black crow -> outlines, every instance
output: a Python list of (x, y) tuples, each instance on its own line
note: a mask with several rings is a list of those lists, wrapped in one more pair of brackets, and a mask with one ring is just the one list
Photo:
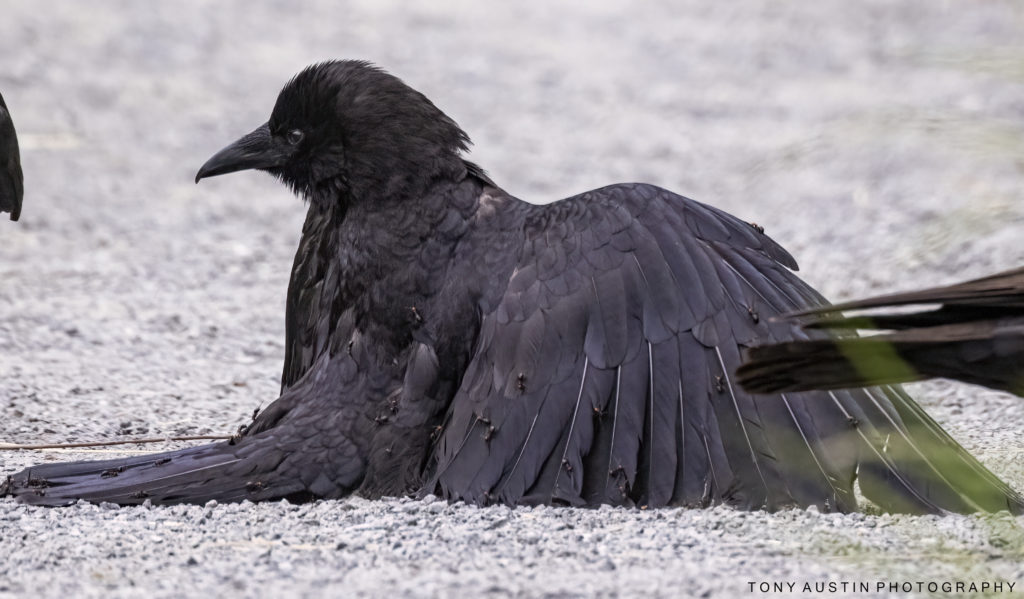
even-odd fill
[(268, 122), (213, 156), (198, 172), (198, 179), (245, 169), (264, 170), (283, 181), (310, 204), (287, 295), (285, 362), (281, 394), (237, 439), (179, 451), (117, 460), (36, 466), (10, 477), (6, 490), (25, 502), (58, 505), (81, 499), (125, 504), (323, 498), (431, 493), (472, 503), (665, 506), (727, 504), (750, 510), (814, 505), (824, 510), (854, 510), (856, 478), (865, 496), (887, 510), (936, 513), (1024, 509), (1023, 499), (971, 457), (898, 388), (751, 397), (733, 382), (743, 347), (792, 338), (800, 330), (771, 317), (824, 302), (816, 292), (791, 273), (795, 260), (757, 227), (711, 207), (644, 183), (611, 185), (545, 206), (524, 203), (499, 189), (480, 168), (462, 158), (470, 140), (451, 118), (398, 79), (362, 61), (333, 61), (307, 67), (283, 88)]
[(23, 180), (18, 143), (12, 119), (2, 96), (0, 94), (0, 212), (10, 212), (10, 220), (17, 221), (20, 217), (23, 195)]
[[(1024, 395), (1024, 267), (953, 285), (884, 296), (802, 311), (792, 317), (821, 316), (804, 327), (842, 331), (861, 329), (887, 332), (867, 337), (823, 338), (787, 342), (752, 348), (748, 353), (749, 361), (737, 372), (740, 383), (749, 391), (765, 393), (854, 387), (915, 381), (937, 377), (950, 378)], [(885, 311), (881, 313), (847, 317), (836, 314), (840, 311), (901, 307), (916, 306), (914, 311)]]

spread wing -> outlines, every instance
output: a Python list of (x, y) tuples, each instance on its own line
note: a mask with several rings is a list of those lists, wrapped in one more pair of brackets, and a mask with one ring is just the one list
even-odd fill
[(427, 490), (473, 502), (667, 505), (704, 505), (723, 502), (748, 508), (818, 505), (824, 509), (854, 509), (853, 483), (858, 473), (863, 494), (886, 509), (921, 512), (1021, 509), (1021, 499), (961, 449), (898, 388), (751, 396), (733, 383), (742, 348), (761, 342), (807, 336), (792, 324), (771, 317), (824, 303), (821, 297), (788, 270), (796, 267), (792, 257), (755, 227), (711, 207), (648, 185), (615, 185), (531, 210), (521, 257), (497, 306), (484, 313), (475, 353), (452, 402), (430, 464)]
[(9, 212), (11, 220), (15, 221), (19, 219), (22, 205), (23, 193), (23, 176), (21, 167), (19, 149), (15, 130), (9, 113), (1, 95), (0, 97), (0, 212)]

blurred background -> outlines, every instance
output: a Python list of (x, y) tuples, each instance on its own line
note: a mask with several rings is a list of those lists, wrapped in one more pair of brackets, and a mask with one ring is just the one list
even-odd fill
[[(758, 223), (798, 258), (805, 278), (834, 300), (976, 276), (1024, 263), (1024, 4), (1016, 0), (815, 2), (470, 2), (192, 0), (181, 2), (0, 0), (0, 84), (21, 140), (26, 192), (21, 222), (0, 221), (0, 441), (30, 443), (101, 439), (124, 435), (229, 432), (276, 396), (283, 357), (284, 289), (306, 208), (270, 177), (249, 172), (192, 184), (196, 170), (215, 151), (267, 120), (280, 87), (307, 63), (334, 58), (367, 58), (402, 78), (458, 121), (475, 142), (471, 157), (511, 194), (544, 203), (610, 183), (633, 180), (655, 183)], [(937, 383), (913, 390), (963, 443), (1020, 489), (1024, 484), (1019, 435), (1024, 428), (1024, 404), (992, 392)], [(5, 473), (41, 458), (39, 454), (0, 455)]]

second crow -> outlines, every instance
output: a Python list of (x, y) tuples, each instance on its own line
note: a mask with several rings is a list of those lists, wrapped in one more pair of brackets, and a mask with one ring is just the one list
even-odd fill
[(23, 198), (23, 179), (18, 142), (12, 119), (2, 96), (0, 96), (0, 212), (10, 212), (10, 220), (17, 221), (20, 216)]
[[(807, 327), (840, 331), (858, 329), (884, 332), (866, 337), (819, 338), (755, 347), (748, 351), (749, 362), (738, 370), (739, 382), (750, 391), (768, 393), (817, 389), (834, 389), (915, 381), (938, 377), (955, 379), (1006, 391), (1024, 396), (1024, 267), (953, 285), (882, 296), (804, 311), (793, 317), (818, 316)], [(839, 311), (887, 309), (880, 313), (843, 317)], [(904, 306), (916, 308), (911, 311), (892, 311)]]

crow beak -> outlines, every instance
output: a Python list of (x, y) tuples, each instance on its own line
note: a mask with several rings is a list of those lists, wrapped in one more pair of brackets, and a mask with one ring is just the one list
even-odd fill
[(290, 147), (277, 141), (271, 136), (268, 124), (264, 124), (252, 132), (244, 136), (215, 154), (198, 171), (195, 180), (197, 184), (201, 179), (248, 169), (267, 169), (281, 166), (288, 160)]

